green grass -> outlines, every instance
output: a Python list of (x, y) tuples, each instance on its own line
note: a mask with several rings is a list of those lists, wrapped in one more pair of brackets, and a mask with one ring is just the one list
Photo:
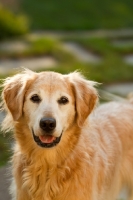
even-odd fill
[(0, 58), (4, 58), (6, 59), (10, 58), (12, 59), (14, 58), (19, 59), (29, 57), (35, 57), (46, 56), (50, 56), (54, 57), (57, 61), (61, 62), (65, 62), (74, 60), (74, 56), (73, 56), (67, 51), (63, 48), (62, 47), (61, 41), (51, 38), (42, 37), (37, 39), (32, 39), (28, 38), (24, 37), (26, 38), (20, 38), (20, 42), (21, 41), (27, 44), (27, 48), (21, 51), (6, 51), (0, 50)]
[(133, 52), (133, 45), (129, 46), (130, 45), (125, 45), (123, 46), (116, 46), (115, 45), (114, 50), (123, 55), (130, 54), (132, 54)]
[(123, 62), (123, 55), (127, 54), (128, 52), (133, 53), (133, 47), (120, 48), (114, 47), (115, 46), (111, 43), (110, 39), (104, 38), (87, 38), (89, 39), (83, 38), (73, 38), (69, 39), (65, 38), (64, 40), (66, 41), (70, 41), (75, 42), (79, 44), (87, 50), (92, 52), (100, 56), (102, 60), (102, 62), (97, 65), (93, 64), (82, 64), (82, 65), (81, 69), (85, 70), (87, 73), (86, 72), (87, 77), (102, 83), (121, 82), (126, 82), (133, 81), (133, 67)]
[(25, 12), (31, 21), (31, 25), (32, 29), (63, 30), (78, 30), (101, 29), (107, 29), (126, 28), (133, 27), (133, 1), (129, 0), (101, 0), (102, 1), (96, 0), (89, 0), (91, 1), (86, 0), (82, 1), (72, 0), (63, 1), (53, 0), (44, 0), (46, 1), (41, 0), (35, 1), (37, 0), (23, 0), (20, 4), (21, 11)]
[(8, 136), (4, 136), (0, 131), (0, 167), (6, 164), (9, 159), (11, 155), (11, 153), (9, 149), (10, 149), (11, 145), (11, 141), (12, 141), (10, 137)]
[[(58, 66), (52, 70), (57, 71), (63, 73), (68, 73), (75, 70), (79, 69), (84, 73), (87, 78), (103, 83), (120, 82), (133, 81), (133, 67), (123, 62), (123, 56), (129, 53), (133, 53), (133, 46), (115, 47), (112, 42), (110, 38), (65, 38), (58, 40), (57, 39), (41, 37), (42, 38), (35, 39), (23, 38), (23, 41), (29, 44), (27, 48), (21, 52), (8, 52), (0, 51), (0, 58), (16, 58), (18, 59), (24, 57), (46, 56), (51, 56), (55, 58), (58, 62)], [(87, 63), (83, 63), (77, 60), (72, 54), (62, 48), (62, 43), (67, 41), (71, 41), (79, 44), (87, 50), (100, 56), (102, 61), (98, 64)]]
[(27, 46), (24, 50), (20, 51), (16, 52), (18, 51), (13, 52), (15, 51), (6, 51), (0, 50), (0, 57), (11, 58), (15, 58), (28, 57), (41, 56), (42, 54), (45, 55), (51, 54), (58, 48), (59, 44), (58, 44), (59, 42), (51, 38), (41, 38), (33, 40), (32, 40), (28, 38), (20, 38), (19, 40), (23, 43), (27, 44)]

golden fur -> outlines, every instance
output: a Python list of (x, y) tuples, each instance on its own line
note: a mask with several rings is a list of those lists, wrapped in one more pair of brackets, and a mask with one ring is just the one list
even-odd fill
[[(4, 131), (13, 129), (16, 143), (14, 146), (14, 154), (12, 159), (13, 179), (11, 187), (12, 197), (13, 200), (115, 200), (119, 192), (123, 187), (127, 187), (129, 196), (128, 200), (133, 200), (133, 105), (129, 102), (125, 103), (119, 102), (115, 102), (104, 104), (95, 109), (94, 108), (97, 102), (98, 96), (94, 87), (95, 83), (87, 80), (77, 72), (72, 73), (68, 75), (63, 75), (53, 72), (45, 72), (37, 73), (27, 70), (26, 71), (6, 79), (3, 85), (3, 91), (2, 95), (3, 103), (3, 107), (7, 113), (2, 125)], [(62, 131), (61, 141), (54, 147), (47, 149), (37, 145), (33, 138), (31, 127), (35, 130), (36, 136), (40, 136), (42, 133), (38, 124), (41, 117), (46, 116), (54, 117), (57, 122), (57, 127), (53, 134), (55, 137), (59, 137)], [(41, 101), (38, 103), (32, 102), (30, 98), (32, 94), (36, 94), (40, 95)], [(69, 101), (64, 105), (59, 105), (58, 100), (62, 95), (67, 97)]]

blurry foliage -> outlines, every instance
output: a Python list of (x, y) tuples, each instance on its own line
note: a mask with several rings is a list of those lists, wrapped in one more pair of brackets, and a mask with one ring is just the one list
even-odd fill
[[(103, 83), (119, 82), (132, 81), (133, 79), (133, 67), (124, 62), (123, 55), (126, 55), (128, 52), (133, 53), (133, 46), (117, 47), (113, 45), (113, 41), (109, 38), (87, 38), (65, 37), (59, 40), (57, 39), (43, 37), (34, 39), (30, 38), (25, 38), (22, 40), (28, 44), (26, 49), (21, 52), (18, 51), (14, 52), (13, 51), (7, 52), (0, 50), (0, 58), (17, 58), (17, 59), (25, 57), (45, 56), (52, 56), (57, 60), (58, 66), (52, 70), (63, 73), (68, 73), (75, 70), (80, 69), (84, 73), (87, 78)], [(101, 62), (97, 63), (85, 63), (80, 61), (71, 53), (63, 48), (62, 43), (67, 41), (74, 42), (78, 44), (82, 47), (86, 49), (86, 51), (91, 52), (101, 57)], [(39, 70), (45, 70), (38, 67)]]
[(64, 64), (65, 63), (67, 63), (71, 61), (71, 63), (75, 60), (73, 55), (67, 51), (62, 47), (62, 45), (61, 41), (54, 39), (55, 38), (42, 37), (34, 39), (29, 38), (25, 37), (26, 38), (23, 38), (22, 42), (27, 43), (27, 48), (21, 51), (4, 51), (0, 49), (0, 58), (14, 58), (18, 59), (22, 58), (31, 57), (50, 56), (54, 57), (57, 61)]
[(7, 38), (12, 36), (16, 36), (21, 35), (27, 32), (28, 30), (28, 22), (27, 18), (23, 15), (16, 15), (12, 12), (6, 8), (4, 7), (0, 4), (0, 39)]
[[(9, 159), (9, 158), (11, 155), (11, 150), (10, 152), (9, 148), (11, 145), (11, 141), (7, 136), (5, 137), (4, 138), (2, 134), (0, 130), (0, 166), (5, 165)], [(9, 136), (9, 133), (8, 134)]]
[(71, 60), (73, 56), (68, 52), (64, 50), (60, 41), (52, 38), (43, 37), (41, 38), (36, 39), (32, 41), (31, 40), (29, 44), (30, 44), (29, 48), (22, 53), (26, 56), (39, 56), (43, 55), (52, 56), (56, 59), (61, 62), (62, 61), (66, 61), (68, 60), (66, 59)]
[[(123, 58), (123, 54), (126, 54), (127, 52), (128, 47), (125, 48), (115, 47), (110, 40), (111, 39), (105, 38), (75, 38), (67, 39), (66, 37), (65, 41), (70, 41), (75, 42), (77, 43), (90, 52), (90, 51), (96, 54), (101, 56), (102, 61), (98, 64), (93, 64), (89, 63), (83, 64), (78, 68), (78, 64), (75, 68), (75, 70), (77, 66), (77, 69), (83, 69), (85, 73), (84, 73), (87, 78), (97, 81), (104, 84), (106, 83), (117, 82), (126, 82), (133, 81), (133, 67), (124, 62)], [(132, 52), (133, 54), (133, 46), (128, 48), (130, 48), (130, 53)]]
[(33, 29), (37, 29), (66, 30), (77, 30), (100, 29), (107, 29), (126, 28), (133, 27), (133, 1), (131, 0), (94, 0), (86, 0), (82, 1), (72, 0), (63, 1), (53, 0), (44, 0), (46, 1), (41, 0), (35, 1), (37, 0), (22, 0), (20, 8), (28, 15), (31, 20), (31, 24)]

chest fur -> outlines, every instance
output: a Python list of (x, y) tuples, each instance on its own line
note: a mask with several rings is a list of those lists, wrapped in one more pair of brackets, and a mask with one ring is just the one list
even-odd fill
[(42, 200), (52, 200), (57, 198), (60, 199), (60, 197), (63, 193), (67, 193), (69, 190), (71, 180), (73, 177), (71, 169), (67, 166), (68, 167), (61, 167), (51, 168), (39, 166), (27, 166), (23, 171), (22, 180), (23, 184), (23, 188), (28, 191), (28, 193), (31, 199)]

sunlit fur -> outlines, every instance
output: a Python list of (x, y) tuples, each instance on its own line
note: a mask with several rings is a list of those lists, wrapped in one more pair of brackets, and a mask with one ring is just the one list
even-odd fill
[[(125, 103), (115, 102), (104, 104), (95, 109), (98, 97), (94, 87), (95, 83), (91, 81), (86, 80), (80, 73), (76, 72), (67, 75), (63, 75), (53, 72), (46, 72), (36, 73), (26, 69), (25, 71), (5, 80), (3, 84), (3, 90), (2, 95), (3, 103), (3, 108), (7, 114), (2, 124), (3, 131), (13, 130), (15, 139), (14, 152), (12, 160), (12, 169), (13, 179), (11, 187), (12, 199), (15, 200), (115, 200), (120, 190), (124, 187), (128, 188), (129, 197), (128, 200), (133, 200), (133, 104), (129, 102)], [(57, 125), (53, 134), (56, 138), (63, 134), (60, 143), (56, 146), (48, 149), (39, 147), (33, 139), (32, 132), (32, 128), (37, 136), (42, 134), (39, 124), (41, 118), (50, 116), (56, 119)], [(70, 102), (64, 105), (59, 105), (58, 100), (61, 96), (66, 96)], [(38, 94), (42, 101), (38, 103), (33, 103), (30, 99), (33, 94)]]

